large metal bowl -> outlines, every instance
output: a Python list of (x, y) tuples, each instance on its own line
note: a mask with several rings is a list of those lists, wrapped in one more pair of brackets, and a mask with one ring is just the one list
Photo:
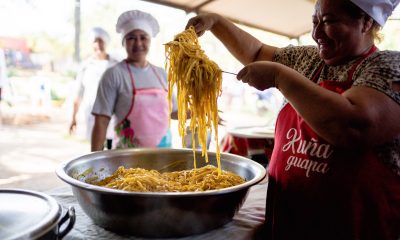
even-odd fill
[[(249, 159), (236, 155), (221, 152), (221, 165), (223, 170), (227, 170), (235, 173), (246, 179), (245, 183), (224, 189), (201, 192), (130, 192), (106, 188), (85, 183), (85, 181), (96, 178), (101, 179), (110, 175), (120, 166), (136, 168), (154, 169), (164, 172), (184, 170), (193, 168), (193, 153), (191, 149), (128, 149), (126, 150), (115, 150), (96, 152), (73, 159), (62, 164), (57, 168), (56, 172), (59, 178), (71, 185), (73, 193), (84, 211), (97, 225), (114, 232), (147, 237), (180, 237), (202, 233), (219, 227), (231, 221), (234, 215), (239, 209), (246, 198), (249, 188), (259, 182), (265, 177), (266, 171), (264, 167)], [(201, 167), (207, 164), (201, 156), (201, 151), (196, 151), (197, 167)], [(215, 152), (208, 152), (209, 163), (217, 166)]]

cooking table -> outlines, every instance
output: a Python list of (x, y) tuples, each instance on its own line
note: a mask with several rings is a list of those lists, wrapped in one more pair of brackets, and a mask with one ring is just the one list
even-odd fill
[(228, 128), (227, 131), (230, 134), (236, 137), (246, 138), (257, 139), (274, 139), (274, 127), (272, 126), (250, 126), (248, 127), (242, 127)]
[(274, 143), (274, 126), (242, 126), (244, 127), (227, 128), (227, 134), (222, 141), (222, 151), (231, 153), (247, 157), (253, 159), (261, 164), (266, 167), (271, 156)]
[[(180, 238), (175, 238), (181, 240), (207, 240), (211, 239), (215, 240), (219, 239), (223, 240), (227, 239), (234, 240), (243, 240), (254, 239), (257, 228), (261, 227), (265, 218), (265, 209), (267, 182), (267, 178), (265, 178), (260, 183), (250, 188), (247, 198), (238, 213), (234, 216), (233, 220), (220, 228), (202, 234)], [(122, 240), (126, 239), (135, 240), (143, 240), (148, 238), (142, 238), (131, 236), (122, 236), (106, 230), (94, 224), (90, 218), (84, 213), (73, 194), (71, 189), (68, 185), (48, 192), (47, 193), (56, 199), (60, 205), (67, 207), (72, 206), (75, 208), (76, 216), (76, 222), (73, 228), (63, 239), (66, 240), (89, 239), (95, 239), (99, 240), (104, 239)], [(156, 238), (150, 238), (154, 240)]]

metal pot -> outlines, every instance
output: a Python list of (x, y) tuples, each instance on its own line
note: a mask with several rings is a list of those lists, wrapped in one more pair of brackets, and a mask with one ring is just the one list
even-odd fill
[[(200, 192), (129, 192), (101, 187), (85, 183), (86, 180), (96, 178), (101, 179), (112, 174), (119, 166), (137, 168), (153, 169), (166, 172), (193, 169), (193, 151), (189, 149), (126, 149), (97, 152), (82, 156), (61, 164), (56, 171), (59, 178), (71, 185), (72, 190), (84, 212), (98, 225), (106, 229), (119, 233), (130, 234), (147, 237), (179, 237), (202, 233), (219, 227), (231, 221), (235, 213), (239, 210), (247, 195), (249, 188), (259, 182), (265, 177), (266, 171), (264, 167), (249, 159), (236, 155), (221, 152), (221, 166), (223, 170), (227, 170), (235, 173), (246, 179), (245, 183), (229, 188)], [(196, 151), (197, 167), (201, 167), (207, 164), (201, 155), (201, 151)], [(215, 152), (208, 152), (209, 164), (217, 166)]]
[(0, 189), (0, 239), (8, 240), (13, 239), (37, 239), (42, 240), (57, 239), (55, 240), (61, 239), (71, 230), (75, 222), (75, 215), (74, 208), (64, 209), (60, 206), (54, 198), (45, 194), (33, 191), (18, 189)]

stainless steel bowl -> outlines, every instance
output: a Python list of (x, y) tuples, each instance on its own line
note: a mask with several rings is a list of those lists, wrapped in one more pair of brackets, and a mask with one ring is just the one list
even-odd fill
[[(96, 178), (101, 179), (112, 174), (120, 166), (131, 168), (139, 167), (147, 169), (155, 169), (161, 171), (177, 171), (193, 168), (193, 153), (191, 149), (128, 149), (126, 150), (114, 150), (91, 153), (71, 160), (60, 165), (56, 171), (59, 178), (71, 185), (74, 194), (83, 210), (97, 225), (114, 232), (147, 237), (180, 237), (202, 233), (219, 227), (229, 222), (239, 209), (246, 198), (249, 188), (259, 182), (265, 177), (266, 171), (264, 167), (249, 159), (236, 155), (221, 152), (221, 165), (223, 170), (227, 170), (235, 173), (246, 179), (245, 183), (229, 188), (200, 192), (129, 192), (101, 187), (85, 183), (87, 180)], [(197, 167), (201, 167), (207, 164), (201, 156), (201, 151), (196, 151)], [(217, 165), (215, 152), (208, 152), (209, 164)]]
[(17, 239), (37, 239), (46, 240), (53, 239), (58, 240), (63, 238), (73, 227), (75, 223), (75, 210), (72, 206), (67, 209), (59, 205), (54, 198), (44, 193), (23, 189), (7, 188), (1, 189), (0, 187), (0, 239), (16, 240)]

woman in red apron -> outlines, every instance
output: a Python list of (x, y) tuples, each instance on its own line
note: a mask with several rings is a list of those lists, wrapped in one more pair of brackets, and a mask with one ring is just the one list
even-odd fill
[(396, 240), (400, 238), (400, 127), (398, 120), (400, 113), (400, 94), (395, 86), (400, 78), (400, 52), (376, 50), (374, 41), (378, 31), (398, 4), (400, 0), (318, 0), (316, 4), (313, 19), (313, 37), (318, 47), (306, 46), (278, 48), (264, 44), (219, 15), (213, 14), (203, 14), (190, 19), (187, 26), (194, 25), (198, 35), (209, 29), (245, 66), (237, 75), (238, 79), (260, 90), (277, 87), (288, 101), (281, 111), (276, 122), (274, 148), (268, 168), (268, 186), (264, 232), (263, 239), (303, 239), (307, 240), (322, 239), (387, 239)]
[[(336, 147), (326, 141), (315, 132), (296, 111), (289, 102), (280, 112), (277, 121), (275, 144), (269, 171), (269, 183), (266, 216), (270, 217), (268, 221), (270, 236), (274, 239), (293, 239), (299, 236), (307, 236), (303, 239), (396, 239), (400, 230), (400, 183), (399, 176), (392, 172), (390, 168), (386, 167), (373, 151), (360, 151)], [(341, 82), (330, 80), (322, 81), (319, 85), (324, 88), (340, 94), (347, 90), (352, 84), (352, 79), (354, 71), (361, 61), (377, 50), (374, 45), (369, 52), (353, 65), (349, 72), (347, 81)], [(314, 77), (315, 81), (320, 71)]]

